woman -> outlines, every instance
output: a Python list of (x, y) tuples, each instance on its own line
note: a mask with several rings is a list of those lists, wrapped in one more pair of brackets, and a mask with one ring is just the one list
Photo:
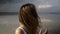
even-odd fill
[[(19, 15), (19, 20), (20, 24), (19, 22), (20, 25), (16, 30), (15, 34), (36, 34), (37, 33), (38, 25), (39, 27), (39, 22), (38, 18), (39, 18), (36, 11), (35, 6), (32, 4), (29, 3), (24, 5), (20, 8)], [(42, 29), (41, 28), (39, 34), (47, 34), (47, 28), (44, 33), (42, 33)]]

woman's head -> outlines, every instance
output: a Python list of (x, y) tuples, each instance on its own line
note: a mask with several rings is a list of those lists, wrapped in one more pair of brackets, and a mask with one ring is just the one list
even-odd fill
[(19, 13), (19, 22), (28, 27), (32, 27), (30, 26), (34, 27), (38, 26), (39, 22), (38, 24), (38, 17), (35, 6), (33, 4), (27, 3), (29, 4), (23, 4), (25, 5), (21, 6)]

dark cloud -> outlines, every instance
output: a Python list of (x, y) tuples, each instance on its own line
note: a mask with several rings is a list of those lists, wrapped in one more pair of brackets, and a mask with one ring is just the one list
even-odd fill
[(20, 3), (24, 1), (22, 0), (0, 0), (0, 4), (3, 3), (19, 3), (20, 1)]
[(34, 2), (36, 0), (0, 0), (0, 4), (3, 3), (19, 3), (30, 2)]

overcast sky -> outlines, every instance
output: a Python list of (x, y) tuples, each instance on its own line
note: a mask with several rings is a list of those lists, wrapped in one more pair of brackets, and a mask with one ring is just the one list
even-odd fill
[(35, 5), (39, 12), (60, 12), (60, 0), (0, 0), (0, 12), (15, 12), (19, 11), (20, 6), (26, 3), (31, 3), (35, 4)]

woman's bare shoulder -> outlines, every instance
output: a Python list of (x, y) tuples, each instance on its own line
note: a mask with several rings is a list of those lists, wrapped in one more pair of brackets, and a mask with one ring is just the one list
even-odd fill
[(15, 34), (24, 34), (23, 30), (18, 27), (15, 31)]

